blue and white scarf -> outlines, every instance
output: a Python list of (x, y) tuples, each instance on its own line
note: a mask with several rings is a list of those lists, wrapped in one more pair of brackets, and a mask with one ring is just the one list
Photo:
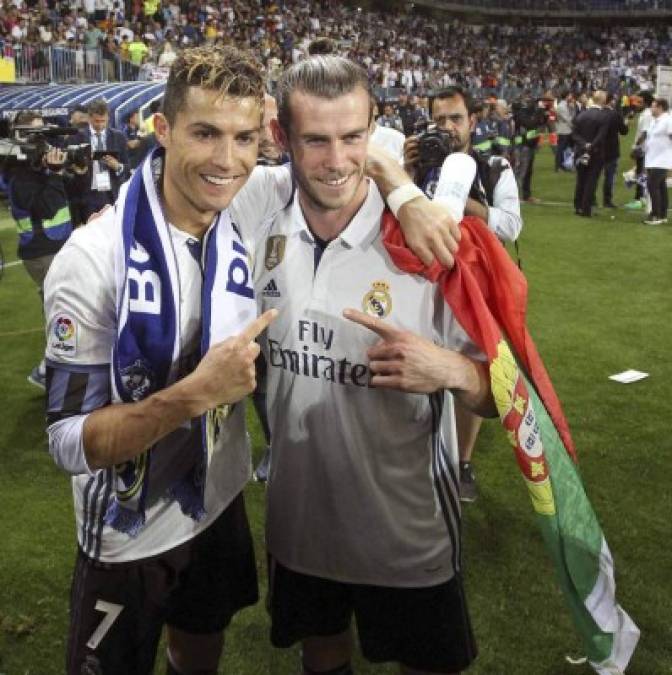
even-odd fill
[[(159, 148), (146, 158), (141, 167), (121, 189), (115, 208), (115, 266), (117, 317), (117, 336), (113, 350), (111, 368), (113, 402), (137, 402), (177, 381), (180, 360), (179, 279), (177, 263), (169, 226), (162, 211), (154, 181), (155, 167), (163, 161), (163, 149)], [(201, 357), (210, 346), (238, 333), (257, 313), (252, 286), (247, 253), (227, 211), (222, 211), (206, 235), (203, 244), (203, 268)], [(146, 501), (154, 467), (162, 462), (162, 453), (155, 453), (150, 449), (134, 459), (114, 468), (113, 497), (104, 517), (106, 524), (131, 536), (137, 535), (145, 523)], [(177, 476), (164, 497), (178, 501), (184, 514), (200, 521), (205, 515), (204, 492), (208, 465), (227, 411), (223, 406), (201, 417), (202, 447), (196, 448), (193, 466), (187, 475)]]

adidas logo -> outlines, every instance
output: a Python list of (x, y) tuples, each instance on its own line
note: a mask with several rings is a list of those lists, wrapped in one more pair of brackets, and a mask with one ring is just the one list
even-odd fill
[(274, 279), (271, 279), (266, 286), (262, 289), (262, 295), (265, 297), (280, 297), (280, 292)]

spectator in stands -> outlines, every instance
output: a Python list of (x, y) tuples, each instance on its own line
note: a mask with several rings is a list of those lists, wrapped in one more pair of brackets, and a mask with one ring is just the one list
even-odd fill
[(160, 0), (144, 0), (143, 5), (143, 10), (145, 18), (154, 18), (157, 20), (161, 19), (161, 16), (159, 12)]
[(138, 71), (137, 81), (152, 81), (155, 69), (155, 65), (150, 59), (149, 53), (143, 56), (143, 60)]
[(129, 163), (126, 138), (122, 132), (109, 127), (109, 113), (107, 103), (104, 99), (96, 99), (88, 105), (89, 125), (73, 138), (73, 143), (89, 143), (93, 153), (103, 153), (100, 158), (90, 162), (85, 173), (78, 177), (77, 183), (82, 195), (82, 218), (85, 223), (91, 215), (116, 200), (120, 186), (129, 175)]
[(158, 66), (162, 68), (169, 68), (177, 57), (177, 53), (173, 46), (172, 42), (166, 41), (163, 46), (159, 55), (158, 62)]
[(118, 56), (118, 48), (114, 38), (111, 34), (105, 37), (102, 48), (102, 55), (105, 72), (105, 77), (108, 82), (116, 81), (116, 64)]
[(130, 39), (127, 34), (123, 34), (119, 46), (119, 51), (120, 59), (125, 62), (130, 60), (129, 51), (130, 43)]
[(103, 32), (99, 29), (93, 21), (89, 21), (87, 29), (84, 35), (84, 46), (86, 50), (96, 50), (105, 36)]
[[(159, 47), (171, 38), (178, 44), (197, 44), (206, 39), (225, 39), (254, 50), (269, 72), (273, 62), (277, 81), (277, 62), (290, 63), (302, 58), (311, 39), (318, 33), (335, 42), (341, 52), (364, 65), (372, 80), (384, 87), (400, 87), (416, 93), (420, 88), (438, 88), (457, 83), (472, 89), (505, 86), (541, 91), (566, 89), (577, 92), (587, 87), (603, 87), (614, 74), (620, 75), (627, 89), (651, 79), (651, 64), (668, 62), (672, 54), (672, 38), (663, 32), (653, 32), (647, 28), (600, 31), (580, 26), (559, 33), (540, 26), (517, 26), (515, 31), (508, 25), (483, 25), (475, 41), (473, 27), (460, 20), (443, 21), (409, 12), (379, 14), (363, 12), (339, 3), (320, 4), (303, 0), (287, 0), (256, 18), (252, 5), (241, 0), (234, 0), (221, 6), (185, 2), (182, 10), (176, 2), (162, 4), (155, 0), (130, 2), (126, 15), (122, 0), (90, 0), (85, 11), (71, 9), (61, 0), (48, 0), (56, 21), (61, 16), (68, 29), (87, 31), (87, 19), (98, 17), (99, 27), (129, 28), (129, 41), (136, 35), (153, 34)], [(20, 27), (27, 14), (11, 7), (0, 27), (0, 40), (15, 29), (16, 42), (23, 47), (28, 36)], [(89, 79), (100, 78), (96, 62), (90, 62)], [(137, 69), (128, 69), (123, 73), (124, 79), (137, 79)], [(562, 40), (563, 50), (549, 50), (549, 44), (558, 39)]]
[(145, 56), (149, 54), (150, 50), (146, 38), (145, 38), (137, 34), (128, 46), (128, 53), (130, 62), (139, 66), (143, 63)]

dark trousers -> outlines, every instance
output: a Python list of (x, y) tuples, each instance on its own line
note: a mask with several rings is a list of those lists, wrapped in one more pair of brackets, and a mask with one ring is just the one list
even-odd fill
[[(639, 178), (644, 172), (644, 157), (642, 156), (636, 158), (636, 174)], [(644, 195), (644, 187), (637, 182), (635, 195), (635, 199), (641, 199)]]
[(605, 161), (601, 158), (592, 158), (587, 165), (577, 164), (577, 170), (576, 183), (574, 199), (574, 207), (577, 212), (590, 216), (600, 173)]
[(652, 204), (651, 214), (652, 218), (667, 219), (668, 202), (667, 185), (666, 187), (667, 170), (660, 168), (649, 168), (647, 171), (647, 184)]
[(571, 134), (563, 134), (558, 136), (558, 142), (556, 147), (555, 162), (555, 170), (557, 171), (563, 168), (563, 163), (565, 151), (568, 147), (569, 149), (572, 145), (572, 139)]
[(527, 145), (524, 145), (518, 149), (515, 173), (519, 189), (523, 200), (530, 198), (531, 194), (531, 180), (535, 155), (536, 147), (532, 147)]
[(603, 189), (603, 206), (611, 205), (613, 202), (613, 193), (615, 177), (618, 165), (618, 158), (605, 162), (604, 166)]

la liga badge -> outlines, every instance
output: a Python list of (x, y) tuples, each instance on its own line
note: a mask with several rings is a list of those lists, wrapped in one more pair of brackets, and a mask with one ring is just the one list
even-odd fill
[(58, 315), (52, 321), (49, 333), (49, 338), (50, 348), (55, 351), (66, 353), (73, 356), (76, 353), (77, 339), (77, 329), (75, 321), (70, 317), (66, 315)]

